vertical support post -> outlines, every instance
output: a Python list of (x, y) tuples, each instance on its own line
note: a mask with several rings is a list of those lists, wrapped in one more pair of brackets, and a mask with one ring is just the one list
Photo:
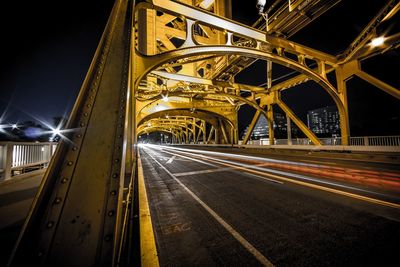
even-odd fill
[(369, 146), (369, 138), (368, 137), (364, 137), (364, 146)]
[(323, 61), (319, 61), (317, 62), (318, 66), (318, 73), (323, 77), (326, 79), (327, 78), (326, 73), (326, 67), (324, 62)]
[(267, 61), (267, 89), (270, 89), (272, 86), (272, 61)]
[(188, 144), (189, 144), (189, 134), (188, 125), (186, 121), (185, 132), (185, 143)]
[(235, 142), (235, 138), (234, 127), (230, 127), (230, 138), (231, 144), (232, 146)]
[(267, 105), (267, 120), (269, 128), (269, 143), (270, 145), (274, 145), (274, 126), (273, 109), (271, 104)]
[(11, 173), (13, 154), (13, 144), (9, 143), (7, 143), (4, 148), (5, 148), (4, 155), (3, 153), (3, 158), (4, 180), (12, 179), (11, 178)]
[[(238, 117), (238, 111), (239, 110), (235, 109), (235, 118), (234, 123), (232, 127), (233, 133), (233, 144), (238, 144), (239, 142), (238, 138), (239, 134)], [(239, 92), (238, 93), (239, 95)]]
[(207, 139), (207, 143), (208, 145), (211, 141), (212, 136), (215, 130), (214, 126), (211, 126), (210, 132), (208, 137)]
[(341, 67), (336, 70), (336, 75), (338, 91), (341, 102), (341, 106), (340, 107), (337, 103), (338, 109), (340, 122), (340, 126), (342, 145), (349, 145), (350, 134), (350, 130), (348, 112), (347, 91), (346, 81), (344, 78), (344, 74), (345, 74)]
[(224, 140), (227, 145), (229, 142), (225, 128), (224, 123), (221, 119), (219, 119), (219, 123), (221, 131), (222, 131), (223, 137)]
[(192, 126), (193, 130), (193, 143), (195, 144), (197, 143), (196, 132), (196, 118), (193, 118), (193, 122)]
[(206, 127), (206, 123), (204, 120), (202, 125), (203, 129), (203, 144), (207, 144), (207, 134), (206, 130), (207, 131)]
[(215, 144), (220, 144), (220, 127), (216, 128), (214, 128), (215, 138)]
[(291, 129), (291, 121), (289, 116), (286, 116), (287, 120), (287, 141), (288, 139), (287, 143), (288, 145), (292, 145)]
[(156, 53), (156, 11), (149, 9), (140, 9), (138, 13), (138, 19), (140, 27), (139, 28), (140, 34), (140, 38), (138, 38), (138, 43), (139, 51), (147, 55), (155, 55)]

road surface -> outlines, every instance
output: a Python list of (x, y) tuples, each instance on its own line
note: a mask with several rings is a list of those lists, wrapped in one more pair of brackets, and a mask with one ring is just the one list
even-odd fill
[[(259, 157), (197, 150), (181, 147), (167, 147), (145, 145), (140, 148), (141, 163), (151, 215), (160, 266), (397, 266), (400, 261), (399, 247), (400, 233), (400, 198), (397, 182), (400, 172), (360, 167), (358, 163), (351, 167), (349, 162), (344, 167), (333, 160), (324, 164), (297, 162)], [(383, 183), (375, 184), (381, 178)]]

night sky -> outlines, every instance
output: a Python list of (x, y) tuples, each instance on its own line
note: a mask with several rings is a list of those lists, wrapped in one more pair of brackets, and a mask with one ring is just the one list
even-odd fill
[[(3, 114), (1, 123), (11, 123), (39, 119), (51, 122), (54, 116), (68, 116), (87, 71), (113, 4), (112, 0), (87, 0), (83, 1), (29, 1), (25, 3), (12, 1), (11, 6), (2, 8), (1, 22), (3, 26), (3, 35), (8, 37), (3, 39), (2, 68), (0, 75), (0, 115)], [(290, 40), (333, 54), (343, 51), (386, 1), (343, 0), (343, 1), (295, 35)], [(400, 134), (400, 106), (398, 100), (358, 79), (353, 79), (348, 84), (349, 88), (348, 92), (352, 135), (377, 135)], [(308, 110), (334, 104), (328, 95), (318, 86), (312, 83), (308, 83), (283, 92), (283, 100), (304, 120)], [(399, 89), (400, 78), (397, 73), (400, 68), (400, 51), (398, 49), (364, 62), (363, 69)], [(233, 19), (251, 25), (258, 18), (255, 1), (233, 1)], [(265, 63), (258, 62), (237, 77), (237, 82), (247, 82), (257, 85), (265, 82)], [(245, 107), (239, 111), (240, 131), (248, 124), (254, 111)], [(393, 20), (398, 24), (388, 25), (393, 34), (399, 32), (399, 15)], [(273, 73), (275, 78), (285, 72), (284, 68), (275, 67)], [(11, 15), (11, 19), (5, 19), (5, 13)], [(362, 11), (357, 9), (364, 3)]]

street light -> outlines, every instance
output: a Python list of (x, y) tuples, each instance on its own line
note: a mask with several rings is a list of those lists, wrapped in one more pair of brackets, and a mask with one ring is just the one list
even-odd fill
[(259, 14), (259, 15), (263, 15), (264, 17), (264, 9), (266, 2), (266, 0), (257, 0), (256, 8), (258, 8)]
[(371, 46), (374, 47), (380, 46), (384, 43), (385, 39), (383, 36), (379, 36), (381, 37), (377, 37), (371, 40)]
[(61, 134), (61, 130), (58, 128), (54, 129), (51, 130), (51, 131), (54, 136), (59, 135)]

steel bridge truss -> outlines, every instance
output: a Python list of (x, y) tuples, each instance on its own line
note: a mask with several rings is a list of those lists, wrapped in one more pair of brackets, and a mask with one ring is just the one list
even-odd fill
[[(105, 30), (66, 127), (68, 131), (60, 142), (41, 184), (10, 260), (9, 266), (33, 265), (38, 266), (109, 266), (131, 264), (132, 246), (132, 202), (137, 136), (155, 131), (170, 134), (176, 143), (220, 143), (233, 144), (238, 142), (238, 124), (237, 113), (242, 105), (251, 105), (256, 112), (243, 143), (246, 143), (260, 115), (268, 119), (270, 144), (273, 144), (273, 106), (278, 105), (315, 145), (321, 145), (320, 141), (281, 99), (281, 92), (312, 80), (329, 94), (337, 105), (340, 116), (342, 144), (348, 144), (349, 136), (348, 108), (345, 82), (355, 75), (399, 99), (399, 90), (363, 71), (360, 66), (361, 60), (399, 46), (400, 33), (386, 37), (385, 46), (372, 48), (368, 44), (381, 22), (392, 18), (399, 9), (399, 1), (391, 0), (384, 6), (343, 54), (333, 56), (284, 39), (297, 29), (291, 28), (289, 17), (280, 17), (280, 23), (266, 21), (268, 33), (230, 20), (230, 1), (217, 0), (207, 5), (201, 1), (180, 1), (156, 0), (135, 4), (135, 1), (116, 0)], [(257, 60), (264, 60), (268, 66), (266, 87), (235, 83), (235, 76)], [(297, 1), (288, 2), (287, 16), (307, 10), (317, 17), (339, 1)], [(294, 70), (298, 75), (280, 83), (273, 83), (271, 73), (273, 64), (279, 64)], [(337, 84), (332, 84), (327, 77), (327, 73), (334, 73)], [(287, 1), (276, 0), (277, 10)]]
[[(136, 117), (141, 118), (154, 113), (154, 105), (164, 106), (164, 110), (187, 108), (181, 103), (185, 98), (192, 104), (192, 108), (199, 102), (208, 101), (210, 106), (215, 106), (214, 114), (220, 114), (221, 105), (232, 106), (237, 110), (244, 104), (252, 105), (257, 111), (242, 143), (246, 144), (261, 113), (266, 117), (270, 126), (273, 124), (273, 105), (278, 105), (285, 113), (315, 145), (322, 145), (315, 135), (281, 99), (281, 91), (309, 81), (314, 81), (331, 96), (339, 111), (342, 142), (347, 146), (350, 135), (349, 131), (348, 110), (346, 91), (346, 80), (356, 75), (398, 98), (398, 90), (362, 71), (359, 61), (378, 52), (383, 48), (365, 48), (365, 43), (373, 37), (373, 29), (392, 12), (396, 11), (396, 1), (389, 1), (357, 39), (343, 54), (336, 56), (330, 55), (241, 24), (183, 3), (161, 0), (154, 0), (152, 4), (142, 3), (137, 6), (135, 25), (138, 40), (133, 57), (135, 67), (133, 73), (139, 110)], [(264, 60), (268, 63), (267, 87), (253, 86), (235, 83), (233, 77), (256, 60)], [(298, 76), (277, 84), (272, 84), (271, 75), (273, 63), (282, 65), (298, 72)], [(397, 42), (399, 36), (390, 36), (386, 49)], [(333, 71), (337, 81), (336, 85), (332, 84), (326, 76)], [(274, 139), (273, 127), (269, 127), (269, 136), (271, 145)], [(339, 1), (331, 1), (325, 6), (326, 10)], [(299, 5), (292, 5), (290, 10), (296, 10), (302, 1), (297, 1)], [(247, 65), (239, 63), (239, 58), (247, 59)], [(170, 103), (163, 103), (168, 95)], [(237, 137), (237, 119), (234, 126)], [(236, 141), (238, 138), (229, 138)], [(356, 41), (361, 38), (362, 42)]]

